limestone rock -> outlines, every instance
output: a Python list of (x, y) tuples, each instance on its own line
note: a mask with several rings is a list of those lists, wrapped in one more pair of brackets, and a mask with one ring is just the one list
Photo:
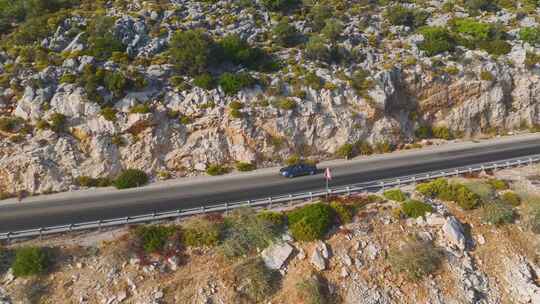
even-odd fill
[(292, 246), (287, 243), (283, 242), (284, 243), (278, 243), (270, 245), (269, 247), (262, 251), (261, 255), (264, 262), (269, 269), (280, 270), (287, 260), (291, 255), (294, 249)]

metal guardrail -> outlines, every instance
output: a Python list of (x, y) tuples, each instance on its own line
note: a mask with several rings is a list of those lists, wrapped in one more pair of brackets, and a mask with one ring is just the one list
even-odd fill
[(349, 195), (357, 193), (378, 191), (382, 189), (407, 185), (443, 177), (457, 176), (487, 170), (495, 170), (524, 165), (529, 165), (540, 161), (540, 154), (532, 156), (508, 159), (500, 161), (483, 163), (475, 165), (428, 172), (420, 174), (404, 176), (396, 178), (338, 187), (310, 192), (283, 195), (254, 200), (219, 204), (197, 208), (185, 209), (126, 217), (76, 223), (64, 225), (44, 227), (33, 229), (0, 233), (0, 240), (8, 240), (41, 236), (60, 233), (95, 229), (132, 224), (146, 223), (161, 220), (173, 219), (215, 212), (226, 212), (243, 207), (262, 208), (270, 209), (281, 206), (294, 206), (314, 199), (331, 195)]

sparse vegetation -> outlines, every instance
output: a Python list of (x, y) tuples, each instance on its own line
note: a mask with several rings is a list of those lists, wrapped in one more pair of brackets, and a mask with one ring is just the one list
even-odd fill
[(219, 164), (211, 164), (207, 167), (206, 172), (207, 174), (211, 176), (223, 175), (224, 174), (228, 172), (227, 168)]
[(182, 228), (182, 241), (185, 245), (190, 246), (196, 247), (209, 246), (214, 246), (218, 245), (220, 241), (223, 228), (223, 223), (218, 221), (203, 217), (191, 220), (184, 224)]
[(495, 225), (500, 225), (510, 223), (514, 221), (515, 213), (511, 205), (505, 203), (495, 199), (495, 201), (484, 204), (482, 209), (483, 213), (483, 220), (488, 223)]
[(442, 258), (441, 252), (430, 242), (423, 241), (413, 238), (400, 247), (391, 249), (388, 255), (388, 259), (392, 267), (395, 272), (402, 273), (406, 275), (408, 279), (415, 281), (422, 279), (424, 277), (437, 271), (440, 266)]
[[(147, 253), (162, 253), (166, 251), (168, 245), (172, 240), (174, 238), (178, 238), (178, 228), (171, 226), (159, 226), (154, 225), (150, 226), (140, 226), (135, 229), (133, 233), (135, 238), (136, 243)], [(176, 244), (175, 242), (171, 242), (173, 248)]]
[(243, 297), (249, 301), (252, 301), (256, 303), (261, 303), (274, 293), (279, 285), (279, 273), (278, 273), (267, 268), (261, 258), (257, 257), (251, 257), (241, 261), (236, 266), (235, 264), (233, 271), (235, 280), (238, 286), (241, 286), (240, 291)]
[(433, 210), (432, 206), (423, 202), (415, 200), (408, 200), (403, 203), (401, 207), (402, 212), (408, 217), (410, 218), (414, 218), (423, 217), (428, 213), (433, 211)]

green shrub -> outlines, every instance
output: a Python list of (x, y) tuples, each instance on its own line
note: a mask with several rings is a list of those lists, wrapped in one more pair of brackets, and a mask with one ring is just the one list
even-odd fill
[(223, 73), (219, 78), (218, 82), (220, 87), (221, 87), (225, 94), (229, 95), (233, 95), (239, 92), (243, 88), (251, 86), (255, 84), (255, 79), (248, 73), (239, 73), (235, 74), (229, 73)]
[(307, 278), (302, 280), (296, 284), (297, 298), (302, 299), (302, 303), (307, 304), (326, 304), (331, 303), (326, 287), (318, 275), (312, 275)]
[(175, 227), (158, 226), (152, 225), (154, 226), (140, 226), (135, 229), (134, 233), (138, 243), (146, 253), (160, 253), (164, 252), (168, 243), (172, 237), (174, 237), (178, 229)]
[(442, 252), (438, 249), (430, 242), (414, 239), (409, 241), (399, 248), (394, 248), (389, 251), (388, 259), (394, 271), (400, 273), (404, 273), (410, 280), (415, 281), (419, 280), (425, 276), (433, 273), (440, 267), (442, 258)]
[(295, 154), (294, 154), (290, 156), (285, 160), (285, 164), (288, 166), (295, 165), (301, 163), (301, 159), (299, 155)]
[(298, 32), (294, 26), (284, 17), (272, 30), (274, 37), (275, 42), (284, 47), (289, 47), (295, 45), (298, 39)]
[(423, 202), (415, 200), (408, 200), (402, 204), (401, 209), (402, 211), (407, 217), (412, 218), (424, 217), (426, 213), (429, 213), (433, 211), (433, 210), (432, 206)]
[(501, 197), (502, 202), (515, 207), (520, 205), (521, 204), (521, 200), (520, 196), (516, 193), (511, 191), (506, 191), (508, 192), (503, 193)]
[(512, 46), (512, 45), (505, 41), (500, 39), (497, 39), (493, 40), (483, 41), (478, 44), (478, 48), (484, 50), (490, 54), (496, 56), (500, 56), (505, 55), (511, 52)]
[(236, 168), (237, 170), (242, 172), (251, 171), (256, 169), (256, 167), (254, 164), (247, 162), (237, 162), (236, 164)]
[(128, 85), (128, 79), (120, 72), (114, 71), (116, 72), (112, 72), (106, 73), (103, 81), (106, 88), (112, 93), (115, 98), (119, 98), (123, 96), (124, 95), (124, 91), (127, 89)]
[(229, 216), (225, 218), (224, 240), (221, 245), (221, 249), (225, 256), (232, 258), (247, 255), (259, 249), (265, 248), (277, 239), (279, 233), (279, 229), (269, 222), (264, 219), (257, 216), (253, 210), (247, 209), (238, 209)]
[(116, 121), (116, 118), (117, 110), (111, 107), (105, 107), (101, 109), (100, 113), (104, 119), (108, 120), (109, 121)]
[(321, 37), (317, 36), (311, 36), (306, 44), (305, 52), (307, 57), (312, 60), (317, 60), (322, 62), (326, 62), (330, 61), (331, 56), (330, 49), (326, 44), (325, 40)]
[(428, 13), (422, 10), (415, 10), (406, 8), (401, 5), (394, 5), (387, 8), (386, 15), (390, 23), (394, 25), (400, 25), (415, 28), (419, 27), (424, 25), (429, 15)]
[(250, 69), (269, 72), (276, 70), (279, 64), (274, 59), (274, 58), (265, 51), (259, 48), (250, 46), (246, 41), (235, 34), (226, 36), (218, 42), (218, 53), (216, 56), (223, 62), (231, 62), (238, 65), (242, 65)]
[(149, 105), (147, 104), (136, 104), (138, 105), (134, 105), (131, 109), (130, 107), (130, 113), (142, 114), (146, 114), (151, 112), (151, 109)]
[(371, 145), (367, 142), (363, 141), (361, 141), (355, 144), (358, 151), (360, 155), (369, 155), (373, 154), (373, 149)]
[(437, 127), (433, 127), (432, 132), (434, 137), (436, 138), (448, 140), (452, 139), (452, 135), (448, 127), (444, 126), (435, 126)]
[(280, 277), (279, 272), (268, 269), (260, 257), (251, 257), (243, 260), (233, 267), (233, 273), (236, 285), (239, 286), (239, 291), (244, 299), (251, 303), (265, 303), (268, 298), (278, 290)]
[(60, 132), (64, 131), (65, 128), (66, 116), (60, 113), (54, 113), (49, 117), (51, 131), (52, 130), (56, 132)]
[(13, 133), (17, 131), (17, 129), (21, 126), (23, 122), (22, 119), (15, 117), (0, 117), (0, 131)]
[(486, 81), (491, 81), (495, 80), (495, 79), (492, 73), (488, 71), (484, 70), (482, 70), (480, 74), (480, 79)]
[(293, 7), (298, 4), (298, 0), (263, 0), (262, 3), (268, 10), (273, 11), (285, 11)]
[(424, 40), (419, 46), (420, 49), (425, 52), (427, 56), (433, 56), (445, 52), (450, 52), (454, 50), (456, 43), (454, 39), (446, 28), (442, 27), (423, 27), (420, 31), (424, 38)]
[(193, 84), (198, 87), (209, 90), (213, 88), (214, 86), (214, 81), (211, 75), (207, 73), (205, 73), (195, 77), (193, 81)]
[(33, 275), (37, 275), (45, 273), (50, 263), (50, 259), (47, 253), (44, 249), (37, 247), (23, 247), (16, 250), (15, 254), (15, 258), (12, 265), (13, 274), (18, 277), (28, 276)]
[(60, 83), (76, 83), (77, 81), (77, 75), (71, 74), (63, 74), (60, 79)]
[(404, 202), (407, 198), (406, 194), (404, 193), (399, 189), (392, 189), (384, 191), (383, 195), (386, 199), (395, 201), (400, 202)]
[(283, 213), (279, 212), (268, 211), (265, 211), (258, 213), (257, 216), (261, 221), (269, 223), (270, 225), (276, 229), (280, 229), (284, 227), (286, 219), (285, 215)]
[(482, 180), (467, 180), (462, 183), (468, 188), (468, 189), (476, 194), (484, 201), (489, 201), (495, 198), (496, 197), (496, 193), (493, 187), (488, 183)]
[(336, 201), (330, 203), (330, 206), (333, 210), (339, 220), (340, 224), (346, 224), (352, 222), (353, 218), (353, 207)]
[(419, 126), (415, 131), (415, 136), (419, 139), (425, 139), (430, 138), (434, 135), (433, 134), (431, 126), (423, 125), (424, 126)]
[(189, 221), (183, 225), (182, 234), (182, 240), (185, 245), (194, 247), (213, 246), (217, 246), (220, 240), (222, 234), (223, 224), (204, 218), (197, 218)]
[(344, 144), (345, 145), (340, 146), (336, 152), (336, 155), (343, 158), (348, 159), (352, 157), (353, 157), (353, 152), (354, 148), (352, 144), (348, 143)]
[(148, 183), (149, 179), (145, 172), (137, 169), (128, 169), (120, 173), (120, 175), (116, 178), (114, 182), (114, 186), (118, 189), (124, 189), (138, 187), (142, 186)]
[(374, 85), (373, 81), (368, 78), (370, 74), (366, 71), (362, 69), (358, 69), (353, 75), (351, 81), (351, 85), (356, 94), (360, 96), (365, 96), (367, 93)]
[(288, 221), (292, 236), (298, 241), (311, 241), (321, 239), (326, 234), (333, 224), (334, 212), (330, 206), (322, 203), (316, 203), (304, 207), (298, 208), (288, 213)]
[(294, 110), (297, 106), (297, 105), (295, 101), (291, 99), (283, 98), (285, 99), (282, 99), (278, 102), (277, 107), (280, 109), (288, 111)]
[(417, 191), (428, 197), (438, 198), (444, 201), (455, 201), (462, 209), (467, 210), (476, 208), (480, 203), (480, 199), (479, 195), (473, 192), (463, 185), (459, 184), (451, 184), (445, 179), (440, 178), (433, 181), (417, 185), (416, 190)]
[(485, 222), (495, 225), (500, 225), (513, 222), (515, 216), (515, 212), (511, 206), (500, 201), (497, 200), (492, 202), (484, 204), (482, 210), (483, 212), (482, 217)]
[(525, 27), (521, 29), (519, 33), (519, 37), (522, 41), (527, 42), (532, 45), (536, 45), (540, 44), (540, 27)]
[(227, 168), (219, 164), (210, 164), (206, 170), (206, 172), (207, 174), (213, 176), (222, 175), (226, 173), (227, 173)]
[(321, 90), (323, 87), (324, 82), (323, 81), (315, 72), (310, 72), (305, 75), (305, 81), (308, 86), (316, 90)]
[(171, 61), (178, 69), (191, 75), (199, 75), (206, 72), (211, 62), (214, 44), (211, 38), (201, 29), (196, 29), (192, 30), (180, 31), (174, 34), (170, 43), (170, 57)]
[(509, 189), (508, 183), (505, 181), (497, 179), (491, 178), (493, 179), (488, 179), (487, 183), (496, 190), (505, 190)]
[(244, 104), (238, 101), (233, 101), (229, 103), (229, 108), (235, 110), (239, 110), (243, 108), (244, 106)]
[(333, 7), (325, 3), (317, 3), (312, 6), (308, 14), (308, 20), (311, 26), (313, 32), (317, 32), (321, 31), (326, 24), (326, 21), (334, 15), (334, 11)]
[(343, 23), (335, 18), (327, 19), (324, 27), (321, 32), (321, 33), (326, 39), (332, 43), (333, 43), (337, 42), (341, 35), (343, 30)]

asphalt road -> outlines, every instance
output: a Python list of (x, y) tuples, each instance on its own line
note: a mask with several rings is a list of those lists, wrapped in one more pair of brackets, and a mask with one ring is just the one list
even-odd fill
[[(325, 188), (322, 174), (288, 179), (279, 176), (276, 168), (228, 176), (188, 179), (179, 180), (130, 190), (95, 190), (34, 197), (20, 203), (0, 203), (0, 232), (5, 232), (104, 219), (138, 215), (147, 213), (164, 211), (274, 196), (284, 194), (317, 190)], [(325, 163), (322, 167), (331, 167), (334, 177), (330, 184), (331, 187), (339, 186), (450, 168), (535, 154), (540, 154), (540, 135), (523, 136), (504, 138), (476, 143), (463, 143), (363, 158), (347, 161)]]

